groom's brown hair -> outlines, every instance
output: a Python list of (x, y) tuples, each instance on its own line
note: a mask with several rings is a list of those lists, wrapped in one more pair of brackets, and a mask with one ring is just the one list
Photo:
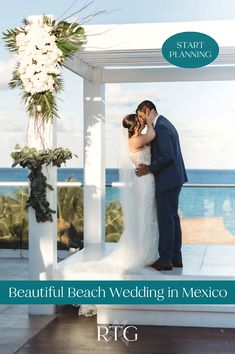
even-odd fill
[(138, 113), (138, 111), (145, 111), (146, 109), (147, 108), (151, 110), (154, 109), (157, 113), (156, 107), (153, 102), (152, 102), (148, 100), (145, 100), (139, 104), (136, 110), (136, 113)]

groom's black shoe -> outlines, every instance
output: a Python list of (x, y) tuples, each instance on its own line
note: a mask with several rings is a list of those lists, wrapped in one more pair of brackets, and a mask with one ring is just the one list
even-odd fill
[(152, 264), (150, 266), (155, 269), (159, 271), (164, 270), (169, 271), (173, 269), (173, 267), (171, 263), (164, 263), (158, 260), (156, 261)]
[(183, 268), (183, 262), (181, 261), (173, 261), (173, 267), (178, 268)]

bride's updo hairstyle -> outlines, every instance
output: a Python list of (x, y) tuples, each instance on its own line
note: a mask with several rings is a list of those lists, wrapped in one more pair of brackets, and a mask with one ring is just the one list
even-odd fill
[(128, 129), (128, 134), (130, 139), (135, 133), (137, 127), (138, 128), (140, 127), (140, 123), (136, 114), (128, 114), (130, 115), (126, 115), (123, 119), (122, 124), (124, 128)]

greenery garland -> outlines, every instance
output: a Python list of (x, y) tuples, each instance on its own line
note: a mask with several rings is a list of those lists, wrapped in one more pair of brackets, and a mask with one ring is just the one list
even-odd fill
[(57, 211), (51, 209), (46, 197), (47, 189), (53, 190), (53, 187), (47, 183), (47, 178), (42, 172), (42, 165), (48, 166), (50, 165), (60, 167), (62, 163), (66, 163), (66, 161), (72, 158), (73, 154), (69, 149), (65, 149), (61, 147), (53, 149), (49, 149), (44, 151), (37, 151), (37, 149), (33, 148), (26, 147), (20, 148), (20, 146), (16, 144), (16, 150), (10, 154), (14, 161), (12, 167), (19, 165), (24, 168), (28, 168), (30, 172), (28, 176), (31, 186), (30, 191), (30, 195), (26, 203), (26, 208), (31, 207), (35, 210), (35, 214), (37, 222), (53, 221), (53, 215)]
[(13, 73), (12, 79), (9, 84), (10, 88), (20, 87), (22, 94), (22, 100), (26, 106), (27, 112), (30, 117), (37, 118), (39, 117), (46, 121), (52, 120), (54, 116), (58, 117), (58, 110), (55, 95), (63, 89), (63, 82), (61, 72), (62, 62), (67, 58), (73, 56), (75, 52), (79, 50), (86, 38), (84, 28), (77, 23), (71, 23), (64, 21), (57, 22), (46, 16), (43, 16), (32, 21), (24, 19), (22, 27), (7, 30), (3, 35), (6, 46), (16, 57), (18, 63)]

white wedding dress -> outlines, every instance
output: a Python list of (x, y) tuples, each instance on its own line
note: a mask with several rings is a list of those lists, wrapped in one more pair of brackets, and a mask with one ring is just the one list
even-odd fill
[[(130, 273), (134, 279), (141, 279), (141, 274), (145, 266), (152, 264), (158, 257), (158, 245), (159, 237), (155, 193), (155, 180), (153, 174), (148, 174), (139, 178), (135, 174), (135, 167), (142, 163), (148, 165), (151, 160), (151, 155), (150, 146), (144, 146), (140, 151), (130, 153), (130, 157), (132, 164), (130, 171), (131, 173), (131, 186), (126, 184), (123, 188), (124, 202), (124, 230), (122, 235), (114, 250), (99, 260), (93, 260), (76, 262), (76, 256), (79, 252), (59, 263), (57, 267), (63, 266), (63, 275), (62, 279), (69, 280), (111, 280), (130, 279)], [(95, 314), (95, 306), (82, 305), (79, 310), (79, 314), (84, 315)]]

